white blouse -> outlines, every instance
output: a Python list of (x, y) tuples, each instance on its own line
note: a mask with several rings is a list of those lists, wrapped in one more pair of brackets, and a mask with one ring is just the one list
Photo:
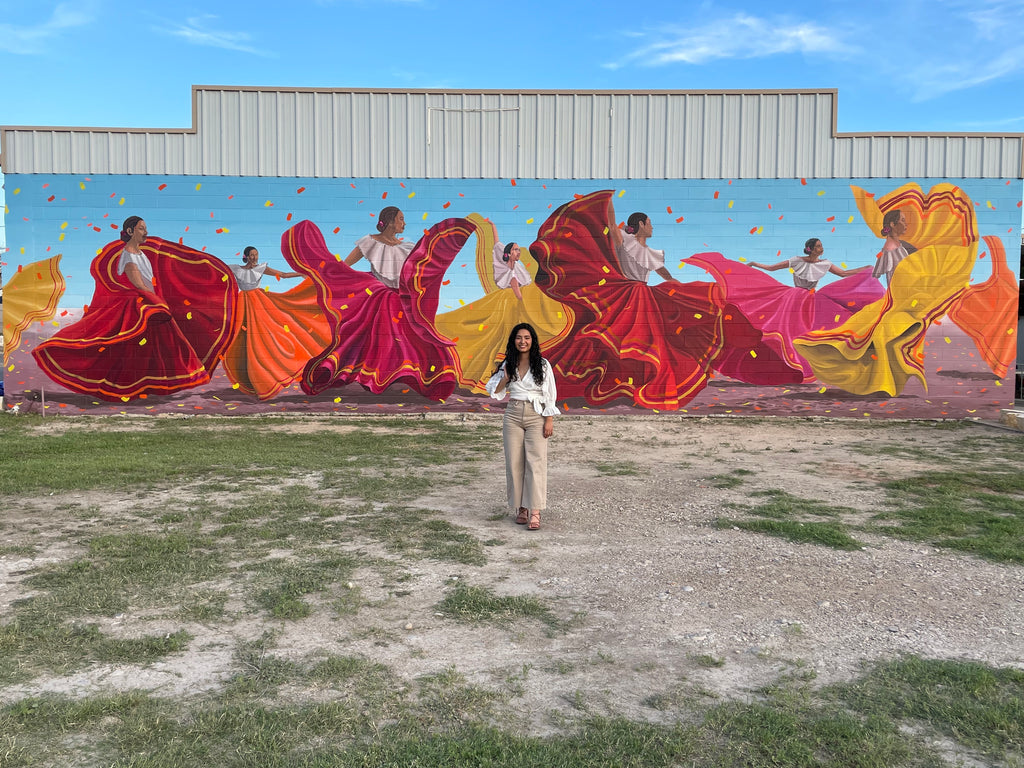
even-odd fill
[(632, 234), (624, 233), (621, 247), (617, 251), (622, 272), (627, 278), (646, 283), (650, 272), (664, 267), (665, 261), (665, 255), (663, 250), (657, 250), (640, 243)]
[(878, 258), (872, 271), (872, 275), (877, 278), (885, 274), (887, 281), (891, 279), (892, 275), (897, 265), (909, 255), (907, 248), (902, 243), (899, 247), (887, 250), (883, 249)]
[(402, 241), (395, 245), (387, 245), (376, 240), (371, 235), (367, 235), (356, 242), (356, 246), (371, 265), (371, 273), (384, 284), (393, 289), (398, 289), (401, 272), (405, 262), (415, 246), (412, 242)]
[(527, 269), (519, 259), (511, 269), (504, 259), (504, 243), (497, 242), (492, 250), (494, 280), (498, 288), (505, 289), (511, 287), (511, 281), (515, 277), (520, 287), (530, 284), (532, 280)]
[(139, 270), (144, 281), (148, 282), (151, 287), (153, 285), (154, 273), (151, 263), (146, 255), (142, 252), (136, 253), (130, 253), (126, 248), (122, 252), (117, 265), (117, 274), (124, 274), (127, 264), (134, 264)]
[(258, 289), (262, 278), (268, 266), (267, 264), (258, 264), (251, 268), (233, 264), (229, 266), (241, 291), (249, 291)]
[(793, 271), (793, 280), (795, 287), (810, 290), (816, 289), (817, 283), (830, 271), (832, 264), (829, 260), (820, 260), (809, 262), (800, 257), (794, 257), (789, 260), (789, 266)]
[(556, 407), (557, 396), (554, 378), (550, 364), (546, 359), (541, 359), (544, 373), (542, 384), (538, 385), (535, 381), (531, 371), (527, 372), (524, 378), (511, 380), (505, 389), (500, 393), (496, 391), (504, 376), (504, 365), (487, 383), (485, 388), (489, 395), (496, 400), (501, 401), (508, 395), (511, 400), (522, 400), (531, 402), (537, 414), (546, 417), (560, 415), (560, 411)]

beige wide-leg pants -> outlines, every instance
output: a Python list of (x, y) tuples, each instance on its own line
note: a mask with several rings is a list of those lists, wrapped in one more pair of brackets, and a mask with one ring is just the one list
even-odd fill
[(547, 468), (547, 440), (543, 435), (544, 416), (537, 414), (531, 402), (511, 399), (505, 411), (503, 423), (503, 433), (506, 467), (508, 502), (513, 511), (523, 507), (532, 510), (542, 510), (546, 508)]

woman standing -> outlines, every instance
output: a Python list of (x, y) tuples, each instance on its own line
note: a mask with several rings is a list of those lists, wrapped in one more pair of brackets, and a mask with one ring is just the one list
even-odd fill
[(528, 530), (534, 531), (540, 529), (540, 513), (546, 506), (547, 478), (547, 441), (553, 434), (553, 417), (560, 413), (556, 406), (557, 392), (550, 364), (542, 357), (536, 333), (529, 323), (520, 323), (513, 328), (509, 336), (504, 360), (487, 384), (487, 392), (497, 400), (503, 400), (507, 394), (510, 399), (503, 421), (503, 438), (506, 463), (507, 494), (510, 508), (517, 510), (516, 524), (527, 524)]
[(901, 236), (908, 232), (908, 224), (906, 216), (899, 208), (888, 211), (884, 215), (880, 234), (886, 239), (873, 270), (873, 276), (877, 278), (885, 275), (887, 284), (891, 283), (893, 273), (898, 264), (917, 250), (912, 244), (901, 240)]

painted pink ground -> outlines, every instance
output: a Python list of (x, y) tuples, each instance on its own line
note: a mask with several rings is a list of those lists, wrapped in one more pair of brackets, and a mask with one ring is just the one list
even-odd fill
[[(898, 398), (882, 394), (858, 396), (816, 383), (786, 386), (757, 386), (722, 378), (713, 379), (710, 385), (681, 412), (690, 415), (797, 415), (858, 418), (999, 419), (1000, 410), (1014, 406), (1013, 373), (999, 381), (983, 362), (970, 339), (946, 319), (931, 329), (924, 344), (928, 391), (913, 379)], [(39, 370), (28, 350), (52, 332), (53, 324), (27, 330), (20, 348), (12, 354), (5, 376), (5, 409), (18, 405), (21, 411), (40, 412), (44, 396), (46, 415), (184, 414), (383, 413), (417, 415), (428, 412), (451, 413), (503, 410), (503, 404), (459, 389), (444, 403), (428, 401), (406, 387), (396, 386), (377, 396), (354, 384), (311, 397), (303, 393), (297, 384), (267, 403), (234, 389), (220, 366), (208, 385), (162, 397), (150, 397), (125, 403), (112, 403), (70, 392), (54, 383)], [(559, 406), (565, 414), (595, 414), (658, 413), (636, 407), (624, 399), (602, 408), (588, 406), (582, 399), (559, 400)]]

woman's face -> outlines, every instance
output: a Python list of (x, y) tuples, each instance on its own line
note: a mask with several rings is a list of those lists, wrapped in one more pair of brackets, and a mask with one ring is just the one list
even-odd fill
[(817, 241), (815, 245), (812, 246), (810, 255), (814, 258), (819, 258), (823, 253), (823, 246), (821, 241)]
[(532, 336), (529, 330), (525, 329), (521, 329), (516, 333), (515, 340), (515, 345), (518, 352), (529, 352), (532, 346)]
[(138, 243), (144, 243), (146, 240), (148, 235), (148, 231), (144, 220), (139, 220), (132, 229), (130, 235), (133, 240)]
[(508, 265), (510, 269), (514, 267), (515, 263), (520, 260), (520, 249), (518, 245), (514, 245), (510, 250), (508, 254)]
[(258, 250), (254, 248), (248, 254), (243, 257), (245, 265), (254, 266), (258, 263), (259, 254)]
[(404, 232), (405, 226), (405, 221), (404, 214), (399, 210), (392, 221), (391, 226), (396, 235), (397, 234)]
[(895, 230), (895, 234), (900, 235), (905, 234), (908, 228), (906, 217), (904, 213), (901, 210), (900, 212), (898, 221), (894, 225)]
[(652, 221), (649, 217), (646, 221), (640, 223), (638, 233), (646, 237), (651, 237), (653, 234), (653, 226)]

